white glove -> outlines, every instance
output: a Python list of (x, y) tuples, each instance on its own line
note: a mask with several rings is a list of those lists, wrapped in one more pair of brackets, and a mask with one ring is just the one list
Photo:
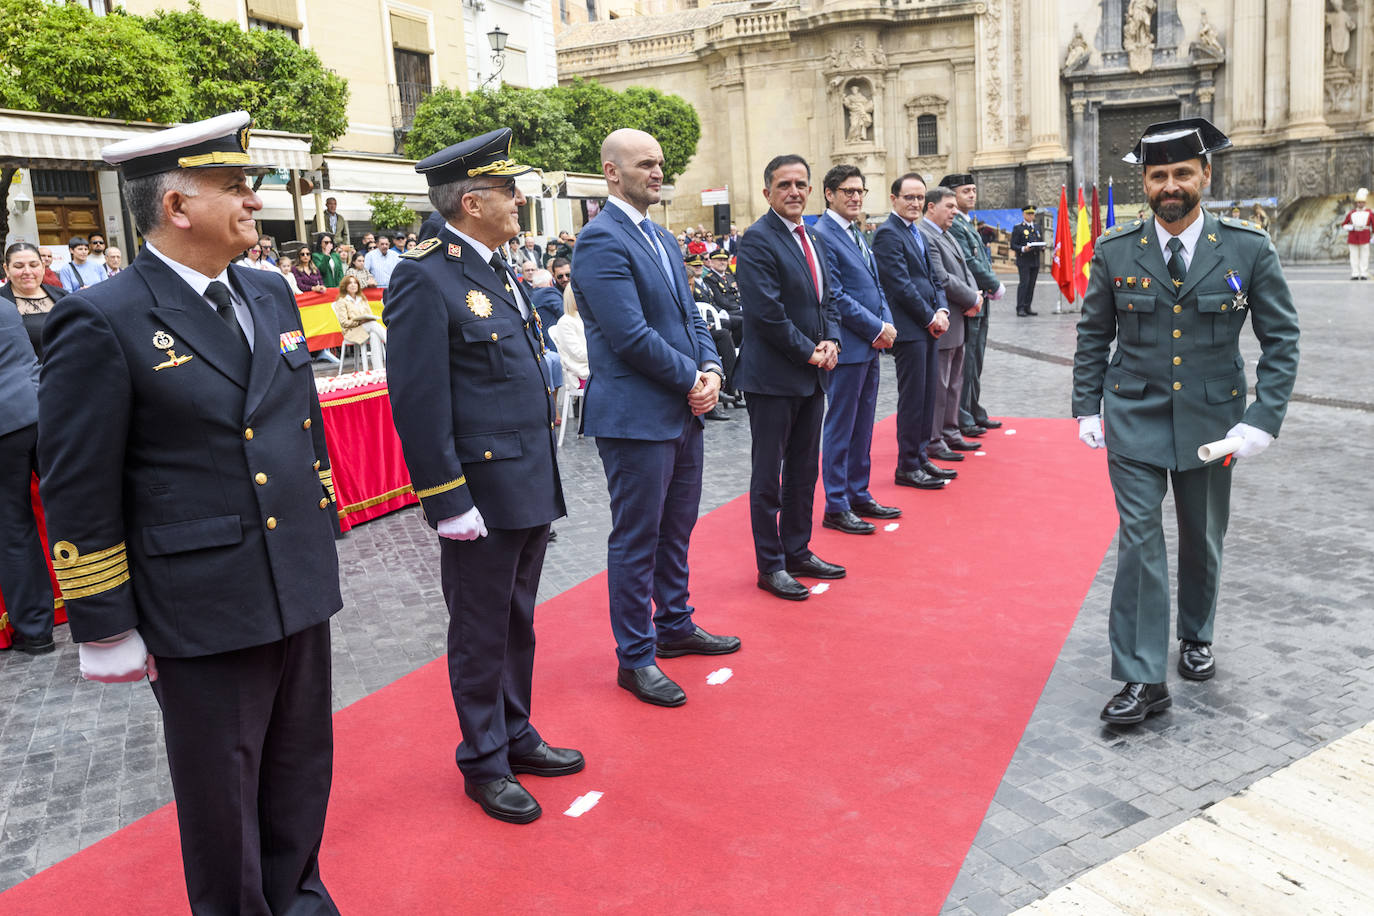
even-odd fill
[(144, 642), (135, 628), (121, 634), (102, 640), (78, 644), (80, 674), (84, 679), (105, 683), (116, 683), (137, 681), (146, 676), (150, 682), (158, 679), (154, 657), (148, 653)]
[(487, 536), (488, 532), (478, 508), (476, 506), (459, 516), (447, 518), (438, 522), (437, 531), (440, 537), (465, 541)]
[(1262, 430), (1242, 422), (1235, 425), (1227, 432), (1227, 437), (1238, 437), (1244, 439), (1243, 443), (1233, 454), (1237, 459), (1257, 456), (1268, 447), (1273, 440), (1273, 436)]
[(1096, 449), (1105, 447), (1105, 438), (1100, 416), (1093, 415), (1079, 418), (1079, 439), (1092, 448)]
[(988, 298), (994, 301), (1002, 299), (1005, 294), (1005, 285), (999, 282), (999, 286), (996, 291), (990, 294)]

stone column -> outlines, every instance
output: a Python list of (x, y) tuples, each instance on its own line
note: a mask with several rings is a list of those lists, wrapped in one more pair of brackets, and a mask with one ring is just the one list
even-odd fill
[(1062, 120), (1063, 94), (1060, 84), (1059, 71), (1062, 54), (1058, 40), (1058, 4), (1053, 0), (1030, 0), (1028, 17), (1029, 23), (1028, 59), (1030, 68), (1028, 90), (1030, 106), (1030, 146), (1025, 157), (1031, 161), (1062, 158), (1066, 157), (1061, 130)]
[(1292, 0), (1288, 31), (1289, 85), (1288, 136), (1294, 138), (1323, 136), (1331, 132), (1325, 121), (1324, 110), (1325, 0)]
[(1264, 127), (1265, 37), (1265, 0), (1234, 0), (1233, 24), (1227, 50), (1231, 101), (1231, 138), (1236, 145), (1257, 142), (1261, 139)]

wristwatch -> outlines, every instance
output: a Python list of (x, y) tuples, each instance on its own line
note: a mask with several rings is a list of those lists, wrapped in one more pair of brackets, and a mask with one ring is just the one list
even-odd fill
[(721, 368), (714, 365), (703, 370), (705, 372), (716, 374), (721, 380), (721, 384), (723, 385), (726, 378), (725, 374)]

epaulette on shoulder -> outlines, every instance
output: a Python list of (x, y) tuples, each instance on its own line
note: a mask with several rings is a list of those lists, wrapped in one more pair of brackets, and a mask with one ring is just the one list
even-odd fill
[(1141, 225), (1141, 221), (1137, 219), (1119, 223), (1106, 231), (1099, 237), (1098, 241), (1100, 242), (1123, 237), (1130, 235), (1133, 231), (1138, 229)]
[(1228, 228), (1247, 231), (1267, 237), (1267, 231), (1262, 228), (1258, 224), (1246, 219), (1237, 219), (1227, 216), (1219, 217), (1219, 222)]
[(420, 241), (416, 247), (401, 254), (401, 258), (418, 259), (423, 258), (438, 249), (440, 245), (440, 239), (436, 237)]

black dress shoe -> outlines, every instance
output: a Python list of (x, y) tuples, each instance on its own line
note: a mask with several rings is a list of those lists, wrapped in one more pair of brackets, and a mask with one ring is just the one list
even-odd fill
[(583, 755), (577, 750), (566, 748), (555, 748), (543, 742), (531, 752), (522, 755), (509, 757), (510, 770), (515, 774), (529, 774), (544, 777), (553, 777), (577, 773), (584, 769), (585, 763)]
[(770, 573), (760, 573), (757, 580), (758, 587), (783, 599), (798, 601), (807, 599), (810, 594), (809, 589), (785, 571), (780, 570)]
[(718, 402), (710, 411), (705, 414), (705, 419), (724, 421), (731, 419), (722, 404)]
[(978, 421), (980, 425), (988, 429), (997, 429), (1002, 427), (1003, 423), (1000, 421), (994, 420), (990, 418), (985, 418), (985, 419)]
[(1182, 639), (1180, 646), (1180, 653), (1178, 665), (1179, 674), (1187, 679), (1200, 681), (1211, 679), (1216, 673), (1215, 661), (1211, 649), (1210, 644)]
[(962, 438), (958, 438), (948, 442), (948, 446), (957, 451), (967, 452), (980, 450), (984, 447), (982, 444), (966, 440)]
[(638, 699), (649, 704), (667, 707), (676, 707), (684, 704), (687, 698), (684, 691), (655, 665), (650, 665), (634, 669), (618, 668), (617, 684), (632, 693)]
[(530, 823), (539, 817), (542, 811), (536, 800), (521, 785), (512, 774), (488, 783), (477, 785), (465, 782), (465, 793), (480, 805), (484, 812), (493, 818), (509, 823), (520, 824)]
[(844, 567), (824, 561), (812, 554), (802, 562), (789, 564), (786, 572), (793, 577), (809, 577), (823, 579), (839, 579), (845, 577), (846, 571)]
[(679, 639), (656, 643), (656, 653), (658, 657), (671, 658), (690, 654), (701, 655), (717, 655), (730, 654), (739, 650), (741, 645), (740, 638), (732, 636), (715, 636), (697, 626), (692, 633)]
[(884, 506), (875, 501), (871, 501), (866, 503), (853, 506), (850, 511), (861, 517), (887, 520), (901, 517), (902, 513), (901, 508)]
[(980, 425), (960, 427), (960, 432), (964, 437), (975, 438), (980, 437), (986, 434), (988, 429)]
[(966, 459), (963, 455), (951, 450), (946, 447), (942, 446), (937, 449), (928, 449), (928, 455), (929, 459), (933, 459), (950, 462), (960, 462)]
[(550, 528), (547, 539), (548, 542), (553, 542), (557, 540), (557, 534), (554, 529)]
[(1166, 684), (1127, 683), (1121, 691), (1111, 698), (1102, 711), (1101, 718), (1108, 723), (1122, 725), (1137, 724), (1144, 721), (1147, 716), (1171, 707), (1171, 701)]
[[(957, 478), (958, 472), (952, 469), (941, 468), (928, 460), (922, 463), (922, 470), (930, 476), (937, 479), (950, 480)], [(963, 456), (958, 456), (961, 461)]]
[(27, 637), (15, 631), (12, 635), (12, 647), (15, 651), (34, 656), (51, 653), (55, 650), (55, 642), (50, 634), (43, 637)]
[(1030, 309), (1027, 309), (1024, 314), (1027, 316), (1038, 316), (1039, 313), (1034, 311)]
[(909, 472), (899, 471), (895, 473), (894, 482), (898, 485), (924, 489), (941, 489), (946, 485), (947, 480), (935, 478), (923, 470), (919, 470)]
[(846, 533), (864, 535), (873, 534), (876, 530), (876, 526), (869, 522), (865, 521), (852, 511), (830, 512), (824, 513), (822, 521), (823, 527), (840, 531)]

